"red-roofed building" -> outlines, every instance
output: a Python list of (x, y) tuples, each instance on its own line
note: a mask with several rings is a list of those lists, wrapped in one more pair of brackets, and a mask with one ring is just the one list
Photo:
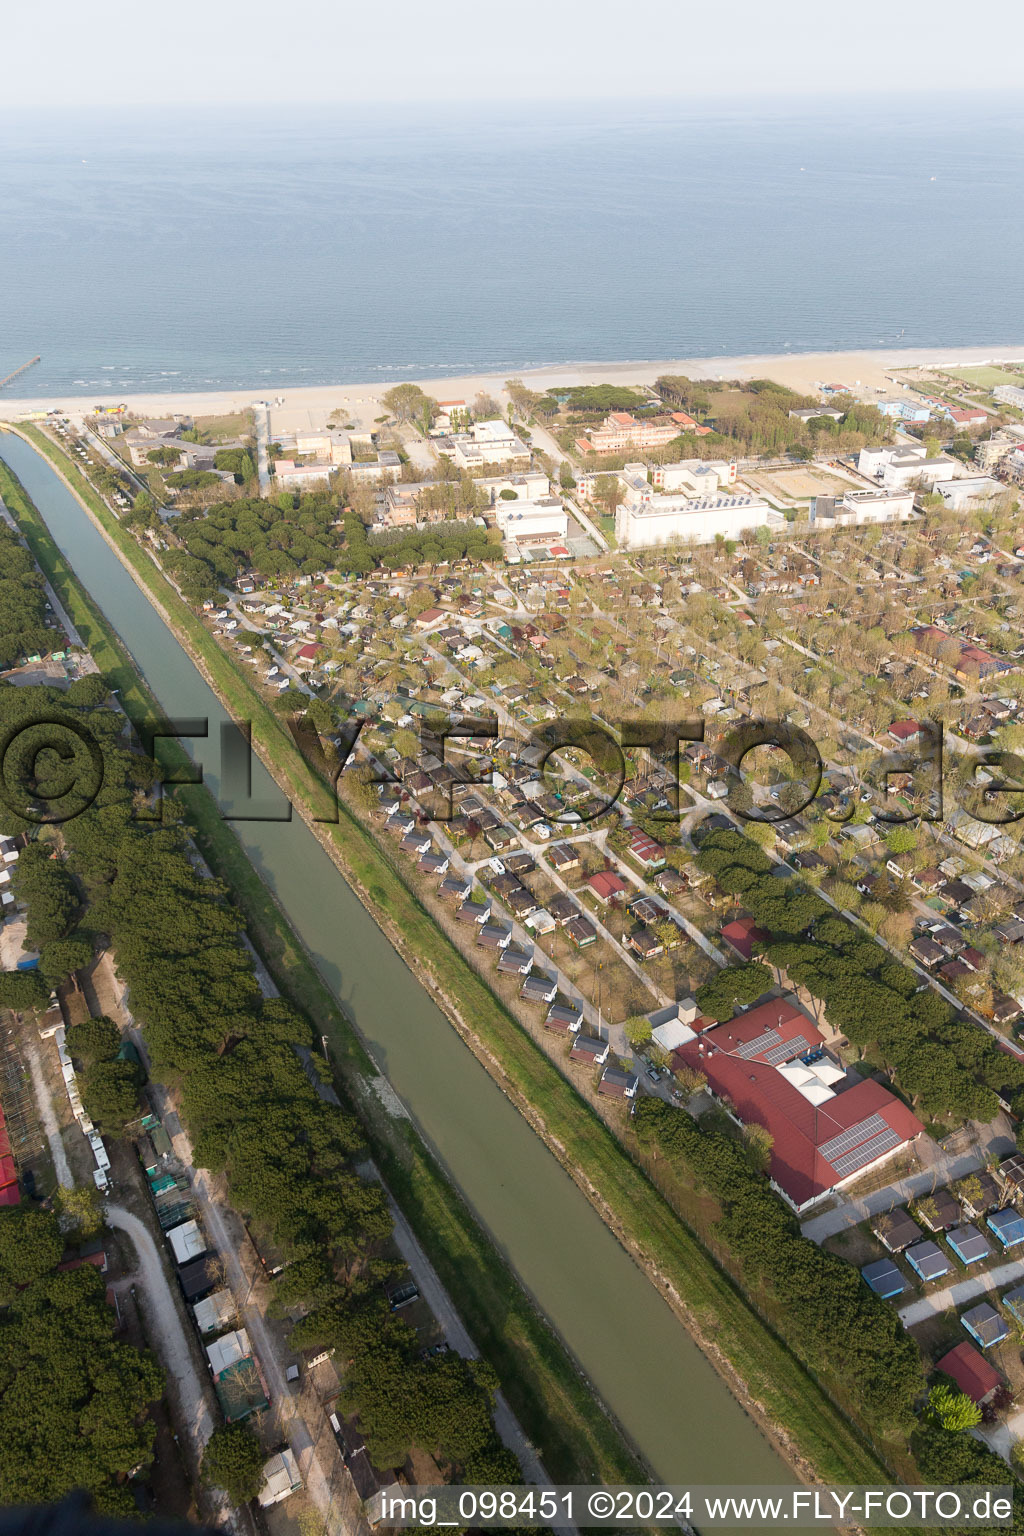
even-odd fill
[(775, 1187), (799, 1213), (894, 1153), (924, 1130), (920, 1121), (882, 1085), (868, 1078), (846, 1086), (848, 1080), (822, 1050), (825, 1041), (810, 1018), (786, 999), (775, 999), (707, 1031), (678, 1049), (677, 1057), (706, 1076), (711, 1092), (729, 1104), (740, 1123), (761, 1125), (773, 1138), (769, 1177)]
[(0, 1188), (0, 1207), (11, 1207), (19, 1204), (21, 1197), (19, 1187), (17, 1182)]
[(634, 826), (629, 833), (629, 853), (645, 872), (657, 871), (665, 866), (666, 856), (664, 847), (640, 828)]
[(320, 652), (320, 646), (315, 643), (306, 643), (296, 652), (296, 659), (305, 662), (315, 662)]
[(749, 961), (757, 944), (765, 942), (769, 937), (768, 933), (757, 926), (753, 918), (743, 917), (725, 925), (721, 931), (721, 938), (745, 961)]
[(607, 904), (619, 898), (628, 888), (626, 882), (615, 871), (599, 871), (588, 878), (586, 883), (603, 904)]
[(1012, 664), (993, 654), (973, 645), (963, 646), (955, 668), (956, 676), (963, 680), (984, 678), (1012, 670)]
[(983, 1404), (992, 1396), (1002, 1383), (1001, 1376), (985, 1357), (968, 1342), (962, 1342), (936, 1362), (936, 1368), (953, 1379), (961, 1391), (979, 1405)]
[(947, 412), (948, 416), (955, 424), (965, 426), (986, 423), (989, 413), (980, 407), (967, 408), (959, 407), (948, 407)]
[(903, 746), (915, 745), (920, 735), (920, 722), (908, 719), (893, 722), (890, 726), (888, 733), (891, 738)]
[(708, 435), (713, 431), (710, 427), (698, 424), (694, 418), (682, 411), (670, 412), (670, 420), (675, 423), (679, 432), (694, 435)]

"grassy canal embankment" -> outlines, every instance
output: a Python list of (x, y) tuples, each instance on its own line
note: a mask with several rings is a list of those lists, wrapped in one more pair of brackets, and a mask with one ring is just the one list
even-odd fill
[[(181, 785), (177, 790), (200, 851), (215, 874), (225, 882), (246, 919), (247, 931), (281, 993), (316, 1020), (318, 1029), (329, 1036), (337, 1086), (362, 1123), (373, 1156), (483, 1355), (497, 1368), (506, 1397), (528, 1437), (540, 1450), (550, 1477), (561, 1482), (633, 1482), (646, 1480), (645, 1469), (588, 1387), (576, 1365), (406, 1118), (389, 1115), (369, 1085), (378, 1072), (349, 1022), (205, 787)], [(111, 626), (70, 569), (29, 497), (7, 466), (0, 461), (0, 493), (88, 649), (133, 721), (149, 720), (162, 711)], [(184, 750), (170, 738), (162, 749), (170, 769), (186, 766)]]
[(341, 802), (338, 823), (329, 824), (335, 807), (324, 785), (315, 779), (283, 724), (235, 667), (133, 537), (123, 529), (79, 471), (40, 430), (18, 428), (60, 472), (161, 611), (232, 715), (253, 721), (253, 744), (285, 793), (306, 817), (325, 818), (314, 830), (398, 950), (427, 984), (508, 1096), (516, 1103), (622, 1242), (669, 1301), (744, 1404), (759, 1417), (794, 1464), (827, 1482), (859, 1484), (888, 1480), (880, 1457), (769, 1327), (614, 1136), (507, 1011), (407, 887), (361, 822)]

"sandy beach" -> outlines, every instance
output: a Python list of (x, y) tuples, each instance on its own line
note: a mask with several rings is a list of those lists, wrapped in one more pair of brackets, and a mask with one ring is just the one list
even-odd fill
[[(844, 384), (859, 394), (893, 390), (893, 372), (916, 367), (959, 366), (1024, 360), (1023, 344), (994, 347), (872, 350), (672, 359), (654, 361), (555, 365), (521, 373), (524, 383), (535, 390), (589, 383), (651, 384), (660, 374), (679, 373), (694, 378), (721, 380), (770, 377), (802, 393), (813, 393), (819, 380)], [(0, 419), (12, 420), (56, 408), (78, 416), (96, 404), (126, 403), (131, 411), (144, 416), (188, 413), (195, 415), (225, 414), (250, 406), (256, 399), (266, 399), (272, 409), (272, 430), (283, 432), (321, 425), (334, 410), (344, 411), (349, 419), (365, 428), (381, 413), (380, 397), (396, 380), (383, 387), (380, 382), (306, 386), (268, 395), (264, 384), (251, 389), (214, 392), (175, 392), (119, 395), (96, 393), (57, 397), (17, 398), (0, 395)], [(500, 398), (508, 370), (466, 376), (411, 379), (436, 399), (471, 401), (481, 390)]]

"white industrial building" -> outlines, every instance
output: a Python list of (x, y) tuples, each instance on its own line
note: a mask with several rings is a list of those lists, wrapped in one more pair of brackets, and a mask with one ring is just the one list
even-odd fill
[(812, 523), (820, 527), (850, 526), (908, 520), (913, 514), (914, 496), (913, 491), (891, 492), (884, 490), (849, 490), (840, 498), (819, 495), (811, 500), (810, 519)]
[(353, 457), (350, 436), (342, 430), (326, 428), (320, 431), (310, 430), (295, 433), (295, 452), (299, 455), (304, 455), (329, 461), (334, 466), (352, 463)]
[(1024, 409), (1024, 388), (1014, 385), (1003, 385), (996, 388), (993, 392), (994, 399), (998, 402)]
[(880, 481), (885, 490), (895, 492), (903, 491), (920, 483), (930, 487), (938, 480), (956, 477), (958, 462), (944, 455), (929, 460), (925, 445), (906, 442), (894, 447), (862, 448), (858, 458), (858, 469), (861, 474)]
[(615, 535), (619, 547), (630, 549), (663, 545), (677, 541), (695, 544), (711, 543), (719, 536), (738, 539), (759, 526), (767, 526), (773, 517), (767, 503), (750, 495), (691, 498), (683, 494), (657, 494), (642, 475), (628, 475), (624, 472), (619, 478), (623, 488), (622, 499), (616, 510)]
[[(655, 487), (666, 492), (689, 489), (695, 494), (712, 494), (721, 487), (735, 484), (737, 476), (737, 463), (721, 460), (686, 460), (675, 463), (652, 466), (651, 477)], [(711, 474), (716, 478), (712, 483)]]
[(289, 489), (321, 483), (326, 484), (337, 466), (327, 462), (310, 461), (306, 462), (285, 459), (277, 459), (273, 467), (274, 475), (280, 489)]
[(971, 476), (963, 478), (938, 481), (933, 486), (934, 493), (940, 494), (947, 509), (957, 511), (966, 510), (973, 505), (986, 501), (1001, 492), (1004, 488), (999, 482), (988, 476)]
[(516, 500), (498, 501), (495, 505), (496, 523), (504, 538), (514, 540), (520, 544), (536, 541), (563, 543), (567, 537), (568, 519), (566, 511), (559, 497), (549, 496), (534, 501)]
[(514, 496), (517, 500), (530, 501), (538, 501), (551, 495), (551, 484), (548, 476), (541, 471), (524, 471), (524, 472), (492, 477), (479, 477), (475, 482), (477, 488), (486, 494), (493, 506), (501, 497), (509, 501)]

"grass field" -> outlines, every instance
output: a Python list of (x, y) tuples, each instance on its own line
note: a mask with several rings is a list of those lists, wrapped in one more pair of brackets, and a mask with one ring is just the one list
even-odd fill
[(1017, 372), (1009, 372), (992, 366), (979, 366), (953, 370), (943, 370), (950, 376), (971, 385), (976, 385), (987, 391), (1004, 384), (1024, 386), (1024, 375)]
[[(401, 933), (401, 950), (444, 998), (457, 999), (458, 1016), (486, 1050), (502, 1063), (505, 1091), (543, 1125), (548, 1144), (559, 1149), (560, 1158), (583, 1186), (600, 1191), (605, 1214), (628, 1249), (648, 1262), (715, 1343), (770, 1419), (781, 1427), (825, 1481), (869, 1483), (884, 1477), (881, 1461), (866, 1440), (761, 1318), (603, 1123), (518, 1025), (457, 949), (449, 943), (362, 825), (342, 804), (339, 823), (327, 828), (349, 876), (388, 934)], [(175, 628), (202, 661), (216, 689), (236, 717), (253, 720), (253, 734), (287, 795), (321, 816), (328, 799), (323, 785), (313, 779), (282, 723), (225, 656), (204, 627), (56, 446), (35, 428), (20, 429), (59, 468), (108, 533), (139, 580), (172, 616)]]

